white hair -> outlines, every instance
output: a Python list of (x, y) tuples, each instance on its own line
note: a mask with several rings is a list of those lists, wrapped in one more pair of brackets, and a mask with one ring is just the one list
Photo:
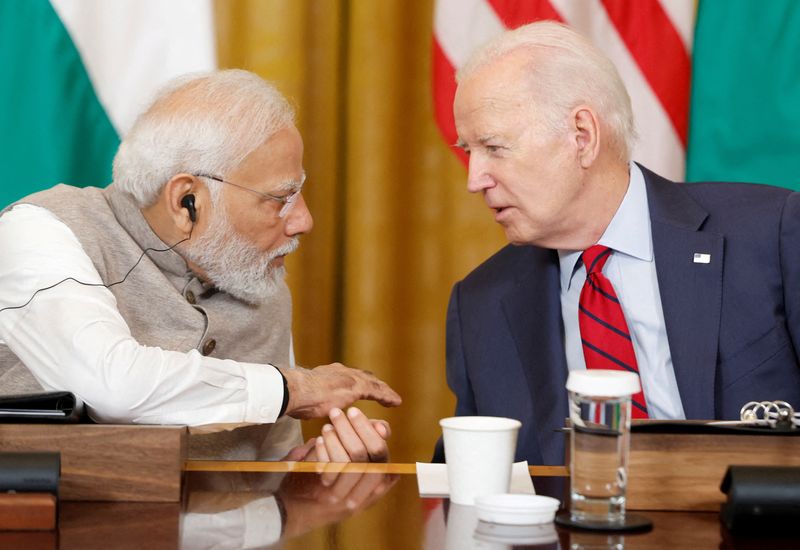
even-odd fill
[(527, 66), (527, 74), (521, 76), (529, 79), (532, 98), (540, 112), (548, 129), (553, 133), (564, 130), (568, 113), (580, 104), (592, 106), (597, 113), (601, 125), (605, 125), (610, 135), (610, 146), (625, 162), (629, 160), (636, 135), (630, 99), (626, 89), (613, 63), (579, 33), (562, 24), (550, 21), (539, 21), (503, 33), (476, 51), (456, 75), (457, 82), (463, 82), (477, 71), (508, 54), (522, 49), (530, 51), (530, 62)]
[(209, 173), (223, 176), (233, 170), (252, 152), (278, 131), (294, 123), (294, 110), (275, 87), (254, 74), (243, 70), (226, 70), (210, 73), (184, 75), (173, 80), (160, 90), (147, 110), (137, 120), (122, 142), (113, 162), (113, 178), (116, 186), (132, 195), (140, 207), (150, 206), (155, 201), (164, 185), (177, 173)]

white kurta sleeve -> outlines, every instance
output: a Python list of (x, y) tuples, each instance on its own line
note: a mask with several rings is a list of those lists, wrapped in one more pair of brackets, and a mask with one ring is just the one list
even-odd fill
[[(72, 391), (87, 405), (90, 415), (98, 421), (195, 425), (223, 422), (271, 423), (277, 419), (282, 403), (284, 390), (281, 374), (272, 366), (205, 357), (195, 350), (185, 353), (140, 345), (132, 336), (129, 327), (118, 311), (114, 295), (104, 286), (84, 286), (68, 278), (92, 284), (101, 284), (100, 276), (74, 233), (48, 210), (32, 205), (18, 205), (0, 218), (0, 338), (46, 389)], [(53, 288), (37, 291), (55, 284)]]

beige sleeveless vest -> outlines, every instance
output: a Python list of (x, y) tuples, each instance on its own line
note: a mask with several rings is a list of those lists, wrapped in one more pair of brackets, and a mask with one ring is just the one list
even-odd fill
[[(203, 284), (187, 267), (180, 255), (173, 251), (148, 253), (123, 283), (110, 288), (116, 299), (118, 308), (136, 340), (143, 345), (184, 352), (194, 349), (217, 358), (290, 367), (291, 299), (288, 288), (283, 283), (276, 296), (259, 306), (253, 306)], [(111, 185), (105, 189), (59, 186), (32, 195), (19, 202), (41, 206), (52, 212), (74, 232), (106, 284), (121, 280), (147, 248), (163, 249), (168, 247), (152, 231), (131, 197)], [(193, 458), (258, 459), (279, 459), (292, 447), (303, 442), (298, 421), (284, 416), (274, 424), (250, 426), (227, 432), (190, 436), (189, 456)], [(0, 385), (3, 395), (41, 391), (41, 387), (29, 371), (5, 345), (0, 344)]]

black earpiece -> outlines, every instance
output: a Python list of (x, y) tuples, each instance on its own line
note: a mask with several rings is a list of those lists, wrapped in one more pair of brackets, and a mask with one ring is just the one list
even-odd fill
[(188, 210), (189, 217), (192, 223), (195, 223), (197, 216), (195, 206), (195, 195), (191, 194), (186, 194), (181, 200), (181, 206)]

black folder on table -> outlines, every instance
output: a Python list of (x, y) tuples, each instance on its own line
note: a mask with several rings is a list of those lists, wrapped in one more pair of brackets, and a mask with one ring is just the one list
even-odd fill
[(49, 423), (76, 422), (81, 418), (82, 405), (72, 392), (60, 391), (17, 395), (0, 396), (0, 422), (9, 423), (23, 423), (28, 422)]
[(761, 435), (800, 436), (800, 429), (796, 429), (789, 426), (785, 428), (779, 427), (775, 428), (765, 425), (756, 425), (744, 422), (727, 422), (686, 420), (680, 421), (658, 420), (649, 420), (631, 423), (631, 433), (649, 433), (703, 435), (719, 434), (724, 435), (733, 435), (737, 434), (748, 435)]

